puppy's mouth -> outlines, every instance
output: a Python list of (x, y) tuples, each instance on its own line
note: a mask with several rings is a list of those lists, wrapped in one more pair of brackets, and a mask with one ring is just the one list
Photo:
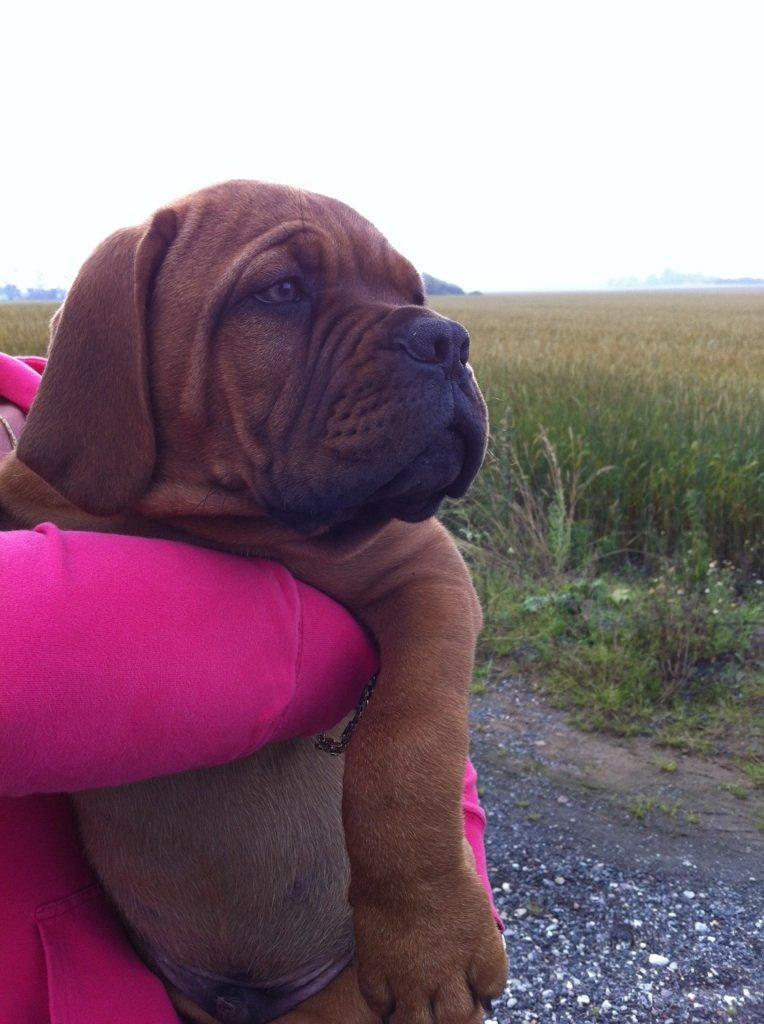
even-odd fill
[(443, 443), (425, 450), (371, 497), (364, 511), (377, 512), (382, 518), (395, 518), (411, 522), (418, 522), (433, 516), (446, 496), (459, 497), (466, 492), (474, 474), (470, 472), (467, 456), (467, 445), (462, 437), (454, 430), (449, 430), (447, 440)]
[(357, 486), (316, 496), (307, 502), (275, 504), (266, 507), (272, 518), (306, 536), (318, 536), (349, 527), (367, 527), (394, 519), (415, 523), (434, 516), (445, 497), (460, 498), (466, 494), (482, 463), (487, 441), (487, 421), (485, 407), (476, 389), (471, 393), (455, 388), (454, 405), (448, 424), (430, 438), (426, 446), (403, 466), (382, 479), (361, 479)]

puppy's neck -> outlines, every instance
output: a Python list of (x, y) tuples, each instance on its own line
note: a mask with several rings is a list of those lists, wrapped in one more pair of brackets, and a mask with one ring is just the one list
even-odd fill
[(307, 538), (276, 522), (244, 497), (181, 486), (154, 485), (132, 510), (113, 517), (94, 516), (73, 505), (11, 453), (0, 461), (0, 525), (9, 528), (33, 528), (43, 522), (51, 522), (64, 529), (177, 539), (254, 557), (291, 560), (297, 553), (322, 561), (355, 555), (376, 537), (384, 527), (380, 524), (350, 524), (318, 536)]

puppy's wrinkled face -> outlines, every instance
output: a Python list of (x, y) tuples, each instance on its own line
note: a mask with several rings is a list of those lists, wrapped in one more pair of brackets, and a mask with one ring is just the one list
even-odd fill
[(150, 360), (158, 455), (155, 482), (194, 481), (195, 487), (229, 495), (237, 508), (245, 498), (275, 520), (304, 534), (316, 534), (343, 523), (398, 518), (415, 522), (431, 516), (445, 496), (463, 496), (482, 462), (486, 442), (486, 409), (468, 362), (469, 338), (463, 327), (425, 308), (420, 276), (371, 224), (340, 202), (287, 188), (251, 182), (233, 182), (198, 193), (177, 205), (181, 224), (155, 282), (151, 305)]

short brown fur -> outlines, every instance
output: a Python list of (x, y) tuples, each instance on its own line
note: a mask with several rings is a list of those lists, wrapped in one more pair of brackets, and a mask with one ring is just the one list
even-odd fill
[[(450, 432), (433, 433), (424, 462), (415, 448), (440, 413), (429, 372), (409, 365), (393, 342), (414, 320), (438, 317), (421, 306), (420, 277), (371, 225), (343, 204), (308, 193), (250, 182), (230, 182), (174, 202), (142, 227), (113, 234), (85, 264), (54, 326), (49, 365), (18, 451), (0, 468), (0, 518), (21, 528), (49, 519), (61, 526), (182, 538), (253, 556), (277, 559), (297, 576), (343, 603), (369, 628), (379, 645), (382, 669), (375, 695), (342, 763), (315, 752), (307, 740), (276, 745), (229, 766), (80, 795), (75, 800), (89, 856), (140, 947), (155, 945), (189, 965), (224, 971), (236, 963), (264, 983), (285, 970), (340, 951), (356, 936), (356, 961), (324, 991), (282, 1019), (283, 1024), (371, 1024), (383, 1017), (397, 1024), (473, 1024), (483, 1018), (482, 1003), (503, 991), (507, 963), (487, 900), (462, 842), (461, 785), (467, 750), (467, 694), (481, 614), (466, 568), (447, 532), (432, 517), (409, 523), (395, 518), (397, 503), (414, 500), (384, 481), (386, 460), (437, 475), (461, 450)], [(298, 272), (318, 284), (311, 317), (280, 321), (249, 298), (272, 279), (287, 277)], [(473, 415), (482, 401), (470, 373), (459, 385)], [(176, 1005), (191, 1019), (210, 1020), (175, 992)]]

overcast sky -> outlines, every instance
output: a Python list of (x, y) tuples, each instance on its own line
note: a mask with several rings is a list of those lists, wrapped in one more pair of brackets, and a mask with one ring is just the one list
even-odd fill
[(628, 2), (488, 2), (438, 3), (231, 2), (29, 3), (12, 0), (3, 10), (0, 94), (4, 102), (0, 158), (0, 282), (68, 284), (93, 246), (114, 228), (142, 220), (169, 199), (220, 179), (247, 177), (290, 183), (340, 197), (375, 222), (418, 267), (474, 290), (593, 287), (612, 277), (674, 269), (732, 276), (764, 274), (764, 4), (759, 0)]

